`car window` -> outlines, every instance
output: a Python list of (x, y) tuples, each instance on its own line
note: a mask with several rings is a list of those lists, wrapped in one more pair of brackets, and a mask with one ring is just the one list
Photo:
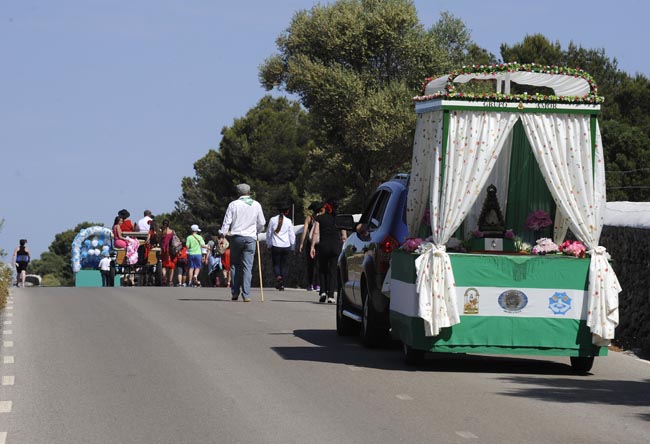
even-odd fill
[(359, 221), (360, 223), (369, 224), (373, 214), (373, 210), (377, 202), (380, 197), (381, 191), (377, 191), (372, 197), (366, 207)]
[(373, 208), (369, 222), (369, 229), (372, 230), (378, 228), (381, 224), (383, 220), (385, 212), (390, 196), (390, 192), (386, 190), (380, 190), (377, 194), (377, 199)]

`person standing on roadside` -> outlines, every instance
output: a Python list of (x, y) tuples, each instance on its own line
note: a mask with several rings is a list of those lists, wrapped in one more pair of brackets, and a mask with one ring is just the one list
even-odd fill
[(12, 263), (14, 263), (16, 267), (17, 272), (16, 281), (16, 286), (25, 288), (26, 270), (28, 265), (31, 259), (30, 252), (26, 246), (27, 240), (25, 239), (19, 239), (19, 246), (15, 248), (12, 259)]
[(188, 266), (188, 278), (187, 276), (188, 286), (196, 287), (200, 287), (201, 285), (198, 279), (203, 262), (203, 249), (205, 246), (205, 242), (202, 236), (198, 234), (201, 230), (197, 224), (194, 224), (190, 227), (192, 232), (186, 239), (185, 245), (187, 246)]
[(266, 222), (261, 205), (250, 196), (251, 189), (248, 184), (243, 183), (236, 186), (239, 198), (229, 203), (225, 214), (222, 226), (219, 232), (222, 237), (230, 233), (230, 238), (231, 300), (238, 300), (240, 295), (245, 303), (250, 301), (250, 291), (252, 279), (252, 271), (256, 249), (257, 234), (263, 231)]
[(186, 287), (186, 280), (187, 276), (188, 262), (187, 248), (184, 244), (177, 256), (176, 268), (177, 278), (177, 287)]
[(162, 223), (162, 228), (160, 233), (161, 259), (163, 269), (162, 286), (169, 286), (173, 285), (173, 280), (177, 259), (170, 251), (170, 244), (175, 233), (170, 227), (170, 223), (168, 219), (164, 219)]
[(104, 251), (103, 256), (98, 265), (102, 279), (102, 287), (109, 287), (110, 279), (111, 259), (108, 251)]
[(267, 247), (271, 252), (273, 266), (276, 279), (276, 284), (275, 288), (280, 291), (284, 291), (284, 285), (287, 269), (287, 263), (289, 255), (294, 248), (295, 244), (295, 233), (292, 221), (288, 216), (290, 208), (290, 204), (278, 206), (278, 214), (270, 219), (267, 229), (266, 236), (266, 241)]
[(312, 258), (310, 254), (310, 248), (315, 222), (314, 218), (316, 214), (322, 207), (321, 203), (314, 201), (309, 205), (307, 214), (304, 221), (303, 230), (299, 246), (299, 252), (304, 254), (307, 267), (307, 291), (315, 290), (320, 294), (319, 275), (317, 268), (317, 257)]
[(311, 257), (316, 257), (316, 249), (318, 249), (318, 259), (321, 290), (319, 302), (335, 303), (336, 299), (335, 295), (337, 282), (337, 261), (344, 241), (342, 233), (335, 225), (335, 211), (333, 203), (325, 203), (318, 213), (315, 218), (316, 223), (312, 239), (310, 253)]

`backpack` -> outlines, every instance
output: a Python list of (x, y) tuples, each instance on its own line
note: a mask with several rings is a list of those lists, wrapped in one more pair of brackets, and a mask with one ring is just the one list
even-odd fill
[(172, 257), (176, 257), (182, 248), (183, 244), (180, 239), (176, 234), (174, 231), (173, 234), (169, 242), (169, 248), (170, 256)]

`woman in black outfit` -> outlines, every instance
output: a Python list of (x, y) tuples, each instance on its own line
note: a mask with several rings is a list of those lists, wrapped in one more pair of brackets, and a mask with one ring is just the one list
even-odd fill
[(18, 248), (17, 246), (14, 251), (12, 260), (15, 264), (17, 272), (17, 277), (16, 286), (21, 287), (25, 287), (26, 274), (26, 270), (31, 258), (29, 250), (26, 246), (27, 240), (25, 239), (20, 239)]
[(342, 248), (343, 239), (340, 232), (335, 225), (335, 212), (332, 203), (325, 203), (315, 216), (315, 224), (310, 253), (311, 257), (316, 257), (316, 247), (318, 251), (319, 278), (321, 287), (320, 292), (319, 303), (336, 303), (335, 294), (337, 282), (337, 260)]

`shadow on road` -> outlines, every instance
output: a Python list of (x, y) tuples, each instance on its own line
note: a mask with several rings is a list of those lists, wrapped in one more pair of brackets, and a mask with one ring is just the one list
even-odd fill
[[(530, 387), (523, 387), (504, 392), (504, 395), (555, 402), (615, 405), (638, 407), (650, 407), (650, 379), (643, 381), (626, 381), (578, 378), (554, 378), (542, 379), (517, 376), (499, 378), (510, 384), (528, 385)], [(650, 412), (637, 415), (642, 419), (650, 422)]]
[(511, 357), (461, 354), (457, 353), (429, 353), (423, 365), (415, 367), (406, 365), (401, 350), (401, 344), (397, 341), (391, 341), (385, 348), (368, 349), (361, 346), (360, 338), (355, 337), (343, 338), (338, 336), (334, 330), (294, 330), (293, 335), (313, 345), (312, 346), (296, 347), (272, 347), (274, 351), (284, 359), (291, 360), (333, 363), (386, 370), (409, 371), (500, 374), (555, 375), (574, 375), (567, 358), (567, 364), (539, 359)]
[(230, 298), (180, 298), (176, 300), (182, 301), (201, 302), (232, 302)]

